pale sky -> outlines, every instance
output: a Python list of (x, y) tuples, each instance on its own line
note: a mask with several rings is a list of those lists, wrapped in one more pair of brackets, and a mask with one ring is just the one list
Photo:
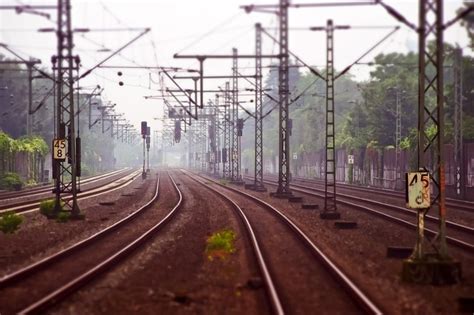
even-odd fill
[[(71, 0), (73, 11), (73, 28), (85, 28), (105, 30), (81, 34), (75, 34), (75, 51), (81, 58), (83, 72), (108, 56), (111, 52), (98, 52), (102, 45), (114, 51), (137, 35), (138, 31), (111, 31), (116, 29), (150, 27), (151, 31), (104, 65), (174, 66), (198, 69), (197, 60), (173, 59), (173, 54), (231, 54), (233, 47), (237, 47), (240, 53), (253, 54), (255, 37), (254, 23), (259, 22), (277, 37), (276, 28), (279, 23), (275, 14), (253, 12), (247, 15), (239, 6), (249, 4), (273, 4), (278, 2), (269, 0), (122, 0)], [(158, 74), (145, 70), (97, 69), (81, 82), (81, 86), (94, 86), (98, 84), (105, 88), (104, 96), (107, 100), (117, 104), (117, 110), (124, 113), (137, 127), (141, 120), (151, 121), (153, 117), (161, 117), (162, 102), (158, 100), (144, 100), (143, 95), (159, 95)], [(54, 23), (40, 16), (28, 14), (17, 14), (13, 11), (0, 11), (0, 43), (4, 43), (26, 58), (30, 56), (41, 59), (44, 67), (51, 68), (51, 56), (55, 54), (56, 40), (54, 33), (38, 33), (36, 29), (55, 27)], [(367, 26), (397, 26), (397, 22), (380, 6), (290, 9), (289, 23), (291, 28), (305, 29), (312, 26), (324, 26), (327, 19), (333, 19), (335, 25)], [(335, 31), (335, 67), (339, 70), (350, 64), (390, 31), (382, 29)], [(299, 30), (291, 30), (290, 35), (290, 49), (310, 65), (325, 66), (325, 33)], [(416, 51), (417, 35), (403, 25), (397, 33), (362, 60), (367, 62), (380, 53)], [(385, 0), (413, 23), (417, 24), (418, 1), (412, 0)], [(231, 75), (232, 60), (206, 60), (204, 72), (208, 75)], [(445, 32), (445, 41), (465, 48), (468, 42), (465, 30), (457, 24)], [(463, 1), (445, 0), (445, 21), (451, 20)], [(55, 1), (9, 0), (0, 0), (0, 5), (37, 4), (55, 4)], [(356, 66), (350, 72), (359, 80), (367, 80), (369, 68), (365, 66)], [(240, 60), (239, 65), (244, 73), (254, 74), (254, 60)], [(268, 38), (264, 36), (264, 54), (278, 53), (278, 47)], [(214, 89), (224, 85), (224, 80), (207, 80), (205, 89)], [(179, 80), (184, 87), (192, 88), (191, 80)], [(292, 3), (313, 3), (322, 1), (296, 0)], [(241, 87), (251, 87), (242, 80)], [(154, 130), (159, 122), (155, 121), (151, 125)], [(167, 81), (166, 86), (173, 88), (172, 82)], [(118, 84), (119, 80), (125, 83), (121, 88)], [(0, 48), (0, 53), (11, 56)], [(122, 78), (117, 75), (117, 71), (122, 71)], [(51, 18), (56, 19), (54, 11)]]

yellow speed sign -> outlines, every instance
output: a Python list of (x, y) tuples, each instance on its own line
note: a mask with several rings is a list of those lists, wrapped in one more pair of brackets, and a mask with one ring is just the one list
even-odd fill
[(66, 159), (67, 149), (67, 143), (66, 139), (54, 139), (53, 142), (53, 159), (61, 161), (63, 161)]

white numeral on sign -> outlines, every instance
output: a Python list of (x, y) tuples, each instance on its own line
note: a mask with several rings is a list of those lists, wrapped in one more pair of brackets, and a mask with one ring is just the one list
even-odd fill
[(53, 158), (56, 160), (64, 161), (66, 159), (67, 149), (67, 144), (66, 139), (54, 139), (53, 142)]

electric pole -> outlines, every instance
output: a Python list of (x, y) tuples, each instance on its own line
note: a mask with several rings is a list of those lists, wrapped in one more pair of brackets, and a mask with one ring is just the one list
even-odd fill
[(462, 49), (457, 47), (454, 51), (454, 124), (454, 150), (455, 172), (455, 193), (458, 198), (463, 199), (465, 191), (465, 174), (463, 148), (463, 94), (463, 69), (462, 65), (463, 61)]
[(255, 78), (255, 160), (254, 164), (255, 170), (254, 185), (253, 189), (260, 191), (266, 191), (263, 182), (263, 117), (262, 94), (262, 58), (260, 57), (262, 53), (262, 28), (260, 23), (255, 25), (256, 30), (255, 55), (256, 55), (255, 62), (256, 75)]
[(80, 150), (76, 151), (76, 141), (79, 143), (78, 137), (76, 140), (74, 113), (74, 91), (73, 86), (76, 75), (78, 71), (80, 61), (78, 56), (73, 56), (73, 35), (71, 27), (71, 11), (70, 0), (58, 0), (57, 15), (57, 55), (52, 57), (56, 84), (56, 94), (57, 100), (55, 140), (54, 147), (56, 150), (55, 158), (53, 162), (53, 171), (55, 183), (55, 201), (54, 216), (58, 215), (62, 209), (62, 203), (70, 209), (72, 218), (81, 218), (80, 211), (77, 201), (77, 173), (80, 165), (76, 163), (79, 156), (80, 158)]

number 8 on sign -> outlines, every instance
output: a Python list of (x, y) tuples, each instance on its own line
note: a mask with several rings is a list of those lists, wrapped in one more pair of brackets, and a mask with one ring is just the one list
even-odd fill
[(63, 161), (66, 159), (67, 149), (67, 144), (66, 139), (54, 139), (53, 142), (53, 159), (56, 160)]
[(406, 174), (406, 185), (407, 183), (406, 192), (406, 197), (407, 207), (414, 209), (426, 209), (430, 207), (430, 177), (429, 172), (411, 172)]

